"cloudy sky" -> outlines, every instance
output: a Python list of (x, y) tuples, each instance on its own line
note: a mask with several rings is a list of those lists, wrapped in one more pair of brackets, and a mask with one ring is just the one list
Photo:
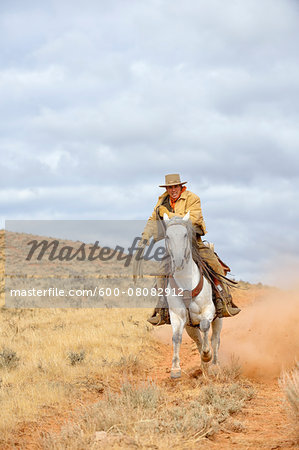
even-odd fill
[(7, 219), (146, 219), (151, 213), (166, 173), (179, 172), (191, 190), (200, 196), (208, 231), (207, 238), (214, 243), (219, 254), (231, 266), (234, 277), (252, 281), (277, 282), (277, 268), (290, 266), (294, 274), (299, 266), (298, 188), (299, 150), (299, 68), (298, 53), (299, 31), (299, 3), (294, 0), (186, 0), (50, 0), (46, 2), (35, 0), (2, 0), (0, 4), (0, 67), (1, 229)]

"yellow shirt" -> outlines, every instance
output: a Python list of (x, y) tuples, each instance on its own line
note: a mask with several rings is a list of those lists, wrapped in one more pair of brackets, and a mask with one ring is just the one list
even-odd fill
[[(195, 232), (201, 235), (206, 234), (207, 232), (201, 209), (201, 202), (199, 197), (195, 194), (190, 191), (185, 190), (178, 199), (175, 203), (175, 207), (174, 212), (169, 212), (169, 217), (178, 216), (183, 217), (189, 210), (190, 214), (190, 219), (195, 230)], [(157, 208), (162, 204), (164, 200), (168, 195), (167, 191), (160, 196), (152, 214), (147, 223), (142, 235), (143, 239), (149, 239), (153, 236), (156, 240), (158, 236), (157, 217), (158, 213)]]

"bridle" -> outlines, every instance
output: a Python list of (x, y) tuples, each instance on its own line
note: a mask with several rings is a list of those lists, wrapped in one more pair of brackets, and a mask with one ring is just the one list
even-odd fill
[[(198, 296), (201, 291), (203, 287), (203, 280), (204, 280), (202, 267), (199, 264), (198, 267), (200, 274), (199, 281), (197, 285), (194, 289), (190, 290), (183, 290), (183, 296), (184, 302), (187, 308), (189, 308), (192, 298)], [(181, 295), (180, 292), (181, 290), (174, 279), (173, 275), (169, 275), (169, 282), (171, 287), (176, 294), (177, 295)], [(184, 255), (184, 262), (190, 258), (191, 253), (192, 245), (188, 244), (185, 248)], [(184, 225), (187, 230), (187, 238), (191, 237), (188, 228), (184, 224), (178, 223), (170, 223), (166, 228), (176, 225)], [(172, 251), (167, 244), (167, 239), (165, 238), (166, 247), (172, 262), (173, 258)], [(165, 288), (167, 284), (167, 278), (165, 281)], [(191, 322), (190, 318), (189, 320), (190, 324)], [(188, 242), (192, 240), (188, 240)]]
[(185, 247), (184, 253), (183, 258), (184, 256), (183, 265), (182, 269), (184, 266), (185, 261), (188, 261), (190, 257), (191, 253), (191, 247), (189, 243), (191, 240), (189, 239), (190, 235), (189, 231), (187, 227), (187, 226), (182, 223), (169, 223), (171, 224), (167, 225), (165, 232), (166, 233), (165, 240), (165, 244), (170, 257), (172, 262), (174, 261), (174, 257), (172, 251), (169, 247), (167, 236), (167, 229), (171, 227), (171, 226), (180, 225), (185, 227), (187, 231), (187, 236), (186, 234), (187, 240), (187, 244)]

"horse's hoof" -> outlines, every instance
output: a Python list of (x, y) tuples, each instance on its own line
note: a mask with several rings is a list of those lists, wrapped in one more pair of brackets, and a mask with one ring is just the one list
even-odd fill
[(171, 377), (172, 379), (176, 379), (181, 377), (181, 369), (171, 369)]
[(203, 352), (201, 356), (202, 361), (205, 362), (210, 362), (212, 358), (212, 353), (210, 350), (207, 352)]

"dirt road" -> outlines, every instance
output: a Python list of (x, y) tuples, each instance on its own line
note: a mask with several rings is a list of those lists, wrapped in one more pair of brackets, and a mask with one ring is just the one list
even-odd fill
[[(284, 397), (278, 383), (277, 378), (258, 379), (254, 376), (251, 380), (256, 393), (254, 397), (241, 412), (236, 415), (235, 419), (240, 422), (240, 427), (234, 432), (230, 430), (226, 432), (220, 432), (210, 440), (205, 440), (205, 448), (226, 449), (236, 448), (241, 449), (253, 448), (258, 449), (294, 448), (293, 432), (290, 428), (290, 423), (284, 403)], [(169, 369), (171, 366), (171, 357), (172, 353), (171, 342), (171, 329), (164, 327), (164, 329), (155, 330), (155, 334), (159, 343), (161, 354), (164, 354), (163, 363), (157, 368), (153, 368), (154, 372), (153, 378), (158, 384), (162, 384), (169, 392), (174, 397), (177, 389), (189, 390), (192, 385), (192, 379), (202, 376), (198, 369), (199, 365), (199, 358), (197, 350), (195, 346), (186, 334), (184, 336), (181, 352), (182, 380), (178, 381), (172, 381), (169, 377)], [(228, 359), (230, 350), (229, 341), (230, 333), (227, 331), (224, 335), (222, 341), (222, 360)]]
[[(241, 422), (240, 427), (236, 432), (222, 432), (206, 444), (206, 448), (232, 449), (232, 447), (244, 449), (249, 448), (294, 448), (294, 436), (286, 408), (284, 395), (279, 385), (279, 378), (281, 371), (292, 367), (299, 353), (299, 330), (297, 325), (298, 315), (297, 307), (298, 303), (298, 295), (296, 291), (284, 292), (269, 289), (262, 292), (251, 290), (249, 297), (246, 292), (239, 291), (235, 293), (236, 302), (242, 307), (242, 313), (236, 317), (224, 319), (223, 329), (221, 337), (220, 360), (221, 365), (228, 363), (232, 357), (240, 363), (242, 370), (242, 378), (251, 380), (255, 389), (256, 395), (235, 418)], [(182, 380), (178, 382), (181, 389), (187, 388), (189, 379), (197, 375), (199, 364), (199, 356), (195, 345), (185, 332), (181, 350)], [(174, 382), (169, 379), (169, 369), (171, 365), (172, 350), (171, 345), (171, 326), (165, 326), (155, 330), (155, 335), (160, 346), (161, 354), (164, 354), (163, 365), (155, 370), (157, 382), (163, 382), (171, 386)]]

